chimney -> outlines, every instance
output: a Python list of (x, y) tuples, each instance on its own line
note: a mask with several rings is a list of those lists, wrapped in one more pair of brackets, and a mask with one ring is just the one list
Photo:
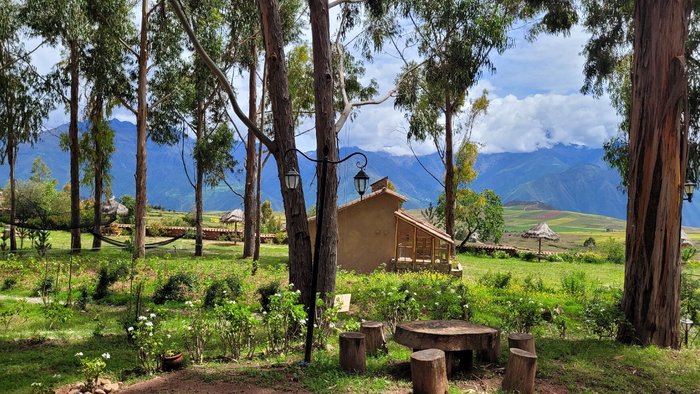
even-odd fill
[(384, 177), (380, 179), (371, 184), (371, 192), (375, 192), (388, 187), (388, 181), (389, 183), (388, 177)]

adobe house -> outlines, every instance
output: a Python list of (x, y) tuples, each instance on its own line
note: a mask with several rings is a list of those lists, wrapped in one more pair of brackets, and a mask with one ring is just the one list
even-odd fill
[[(360, 199), (355, 200), (338, 207), (338, 238), (337, 261), (340, 268), (363, 273), (372, 272), (384, 262), (387, 266), (387, 270), (396, 271), (426, 269), (430, 269), (448, 273), (452, 271), (450, 255), (454, 242), (448, 234), (430, 224), (412, 217), (400, 209), (407, 198), (388, 188), (389, 182), (386, 177), (373, 183), (369, 194)], [(309, 228), (313, 247), (316, 229), (316, 217), (310, 217)]]

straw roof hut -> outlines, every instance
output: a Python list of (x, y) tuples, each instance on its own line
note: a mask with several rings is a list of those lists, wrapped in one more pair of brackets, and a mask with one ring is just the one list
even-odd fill
[(542, 239), (546, 239), (556, 241), (559, 239), (559, 236), (553, 231), (550, 228), (546, 223), (542, 222), (533, 227), (522, 234), (522, 237), (527, 238), (538, 238), (538, 261), (541, 255), (541, 247)]
[(235, 209), (225, 214), (220, 217), (220, 222), (228, 224), (229, 223), (234, 223), (243, 222), (244, 220), (244, 214), (242, 210), (240, 209)]
[(681, 230), (681, 248), (693, 246), (694, 245), (693, 243), (688, 236), (686, 232), (682, 229)]
[(128, 215), (129, 211), (127, 207), (120, 203), (114, 198), (110, 198), (109, 200), (105, 201), (101, 204), (101, 210), (103, 214), (108, 215), (112, 215), (123, 216)]

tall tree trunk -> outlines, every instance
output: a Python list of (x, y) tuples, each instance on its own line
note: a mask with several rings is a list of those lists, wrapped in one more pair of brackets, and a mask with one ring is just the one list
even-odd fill
[[(15, 170), (17, 150), (14, 138), (10, 135), (7, 139), (7, 149), (9, 169), (10, 193), (10, 251), (14, 253), (17, 249), (15, 221), (16, 223), (16, 187)], [(10, 130), (9, 129), (11, 135), (15, 131)]]
[[(309, 6), (312, 36), (313, 64), (315, 111), (315, 122), (317, 146), (317, 157), (322, 159), (324, 150), (328, 149), (328, 160), (333, 161), (338, 161), (338, 146), (335, 131), (335, 114), (333, 106), (333, 74), (331, 60), (331, 44), (329, 30), (328, 0), (309, 0)], [(337, 216), (337, 190), (338, 182), (336, 165), (330, 164), (327, 168), (327, 178), (325, 182), (325, 190), (320, 189), (321, 182), (317, 182), (317, 200), (324, 199), (323, 223), (320, 223), (321, 238), (319, 254), (318, 290), (322, 296), (335, 291), (338, 231)], [(317, 165), (317, 177), (321, 176), (321, 168)]]
[(291, 190), (287, 189), (284, 178), (286, 171), (290, 168), (298, 168), (298, 162), (295, 154), (285, 155), (288, 150), (295, 148), (295, 143), (291, 104), (288, 83), (288, 75), (285, 62), (284, 43), (278, 2), (274, 0), (260, 0), (260, 6), (269, 76), (268, 85), (270, 99), (273, 113), (273, 123), (275, 147), (274, 154), (277, 166), (279, 183), (282, 191), (286, 220), (286, 227), (289, 245), (289, 280), (301, 293), (301, 299), (305, 301), (307, 308), (310, 295), (311, 252), (309, 232), (303, 191), (301, 187)]
[(680, 231), (683, 188), (686, 170), (687, 148), (687, 124), (682, 124), (682, 118), (688, 119), (687, 94), (687, 80), (684, 55), (692, 2), (688, 0), (673, 0), (662, 2), (651, 0), (638, 0), (635, 4), (634, 26), (635, 30), (629, 141), (629, 184), (627, 217), (625, 279), (622, 307), (629, 325), (622, 325), (617, 338), (624, 342), (677, 348), (679, 344), (680, 293)]
[[(455, 237), (454, 226), (455, 220), (454, 216), (455, 204), (455, 178), (454, 169), (453, 146), (453, 108), (449, 94), (446, 95), (445, 108), (445, 171), (445, 230), (451, 237)], [(451, 255), (454, 256), (454, 243), (452, 246), (453, 249)]]
[[(96, 159), (94, 165), (94, 193), (93, 222), (93, 234), (101, 234), (101, 221), (102, 216), (101, 207), (101, 200), (103, 192), (103, 165), (104, 161), (101, 143), (101, 138), (99, 125), (103, 120), (103, 98), (98, 96), (94, 105), (91, 123), (92, 131), (92, 138), (94, 138)], [(101, 239), (97, 236), (93, 235), (92, 250), (99, 250), (101, 247)]]
[(134, 244), (133, 258), (145, 258), (146, 212), (147, 198), (146, 177), (147, 173), (146, 162), (147, 118), (148, 111), (147, 104), (147, 70), (149, 53), (148, 52), (148, 16), (149, 0), (142, 0), (142, 7), (140, 41), (140, 48), (138, 62), (138, 72), (137, 135), (136, 164), (136, 172), (135, 176), (136, 180)]
[[(202, 221), (203, 203), (202, 199), (203, 187), (203, 178), (204, 174), (203, 167), (203, 158), (198, 155), (195, 158), (196, 169), (195, 190), (195, 256), (202, 256), (203, 248), (203, 236)], [(196, 130), (197, 144), (202, 143), (205, 137), (204, 110), (203, 102), (201, 100), (197, 103)]]
[[(245, 169), (244, 214), (243, 255), (244, 258), (253, 256), (255, 251), (255, 198), (257, 165), (256, 152), (256, 138), (252, 130), (249, 129), (247, 137)], [(251, 47), (251, 59), (249, 81), (249, 112), (248, 116), (254, 124), (257, 118), (257, 61), (258, 57), (255, 40), (252, 40)]]
[(71, 227), (71, 253), (79, 253), (81, 248), (80, 207), (80, 186), (79, 163), (78, 121), (79, 87), (79, 48), (75, 41), (69, 42), (70, 70), (70, 114), (69, 135), (70, 157), (70, 173)]
[[(257, 164), (256, 187), (254, 226), (255, 236), (255, 246), (253, 256), (253, 260), (255, 261), (259, 260), (261, 237), (261, 187), (262, 165), (262, 143), (258, 144)], [(265, 117), (262, 115), (261, 119)]]

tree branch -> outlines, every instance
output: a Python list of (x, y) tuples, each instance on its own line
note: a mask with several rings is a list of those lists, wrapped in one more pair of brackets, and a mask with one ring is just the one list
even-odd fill
[(182, 26), (194, 47), (196, 52), (201, 58), (220, 83), (228, 95), (234, 110), (239, 119), (243, 122), (270, 151), (276, 151), (277, 147), (272, 140), (265, 135), (244, 113), (237, 102), (235, 94), (232, 87), (224, 74), (207, 53), (198, 40), (178, 0), (168, 0), (173, 8)]
[(132, 54), (138, 59), (139, 55), (139, 53), (134, 50), (129, 44), (120, 37), (118, 37), (118, 39), (122, 46)]
[(328, 8), (330, 9), (337, 6), (344, 4), (357, 3), (363, 3), (367, 1), (365, 0), (333, 0), (335, 1), (330, 1), (328, 4)]
[(410, 141), (411, 140), (408, 140), (408, 144), (414, 157), (419, 164), (432, 178), (436, 180), (441, 187), (444, 188), (444, 183), (425, 167), (425, 166), (420, 160), (416, 154), (414, 150)]

